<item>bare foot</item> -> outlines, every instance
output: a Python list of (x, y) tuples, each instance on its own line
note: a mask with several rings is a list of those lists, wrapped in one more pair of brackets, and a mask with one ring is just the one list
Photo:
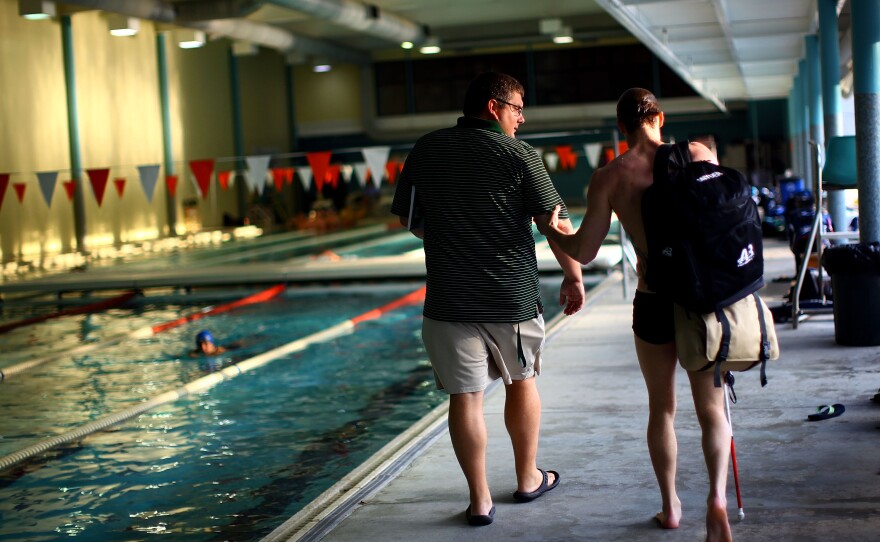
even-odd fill
[(669, 510), (665, 510), (656, 514), (655, 518), (661, 528), (666, 529), (674, 529), (678, 528), (681, 517), (681, 510), (680, 503), (678, 503)]
[(706, 542), (732, 542), (733, 539), (728, 520), (726, 506), (720, 505), (717, 505), (708, 507), (706, 518), (707, 533), (706, 538)]

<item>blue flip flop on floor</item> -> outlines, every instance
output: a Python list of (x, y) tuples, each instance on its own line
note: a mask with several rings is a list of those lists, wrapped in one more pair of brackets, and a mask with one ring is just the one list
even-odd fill
[(807, 416), (808, 420), (813, 421), (818, 421), (836, 417), (839, 416), (845, 412), (845, 406), (841, 404), (835, 404), (833, 405), (823, 405), (817, 408), (817, 412)]
[[(532, 492), (526, 492), (516, 491), (513, 493), (513, 497), (516, 501), (523, 502), (529, 502), (539, 497), (548, 491), (552, 490), (558, 485), (560, 478), (559, 474), (555, 471), (551, 470), (545, 471), (541, 468), (537, 469), (541, 472), (543, 477), (542, 482), (538, 488)], [(553, 483), (548, 485), (548, 472), (554, 474), (554, 479)]]

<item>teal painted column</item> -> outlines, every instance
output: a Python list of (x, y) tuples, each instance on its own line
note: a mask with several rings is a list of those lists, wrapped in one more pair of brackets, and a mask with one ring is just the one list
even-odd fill
[(808, 116), (807, 145), (807, 162), (810, 173), (810, 181), (808, 185), (811, 189), (818, 180), (818, 175), (814, 163), (814, 142), (816, 146), (816, 150), (820, 152), (824, 149), (824, 134), (821, 89), (821, 77), (817, 35), (806, 35), (804, 39), (805, 45), (806, 89)]
[[(240, 90), (239, 83), (238, 62), (230, 47), (228, 55), (229, 59), (229, 69), (231, 97), (234, 151), (236, 156), (236, 175), (241, 175), (245, 168), (244, 163), (245, 152), (244, 147)], [(235, 181), (239, 220), (243, 220), (247, 216), (248, 200), (248, 190), (242, 178)]]
[(859, 194), (859, 212), (860, 240), (865, 243), (869, 242), (880, 241), (880, 3), (875, 0), (851, 0), (852, 41), (853, 59), (853, 78), (856, 130), (857, 167)]
[(810, 166), (810, 147), (809, 143), (810, 139), (809, 130), (810, 119), (809, 102), (809, 75), (807, 69), (806, 59), (799, 60), (799, 72), (800, 110), (798, 112), (801, 124), (801, 170), (807, 189), (812, 190), (813, 182), (812, 168)]
[(69, 148), (71, 175), (74, 185), (73, 207), (76, 250), (82, 253), (87, 253), (85, 238), (87, 233), (86, 228), (84, 197), (84, 181), (81, 160), (79, 136), (78, 114), (72, 32), (70, 16), (66, 15), (60, 18), (62, 37), (62, 43), (67, 105)]
[[(165, 176), (174, 175), (175, 170), (173, 160), (169, 94), (169, 88), (167, 64), (166, 35), (161, 32), (156, 32), (156, 48), (161, 112), (163, 136), (163, 165)], [(176, 199), (167, 188), (166, 184), (165, 196), (166, 218), (166, 236), (176, 236), (177, 210)]]
[[(819, 24), (819, 49), (822, 80), (822, 98), (824, 130), (826, 146), (831, 137), (843, 135), (843, 122), (841, 96), (839, 58), (840, 54), (838, 42), (839, 38), (837, 14), (836, 10), (837, 0), (818, 0)], [(831, 189), (828, 193), (827, 206), (835, 231), (845, 231), (848, 226), (846, 218), (846, 199), (843, 191)]]

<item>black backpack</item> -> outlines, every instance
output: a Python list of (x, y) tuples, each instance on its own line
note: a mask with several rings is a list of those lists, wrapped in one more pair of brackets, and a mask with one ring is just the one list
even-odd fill
[(740, 171), (703, 161), (692, 162), (687, 141), (673, 145), (665, 144), (658, 148), (654, 164), (654, 183), (645, 190), (642, 199), (642, 212), (648, 247), (646, 279), (649, 288), (658, 293), (667, 295), (686, 309), (703, 314), (725, 307), (760, 289), (763, 285), (762, 229), (757, 205), (751, 196), (751, 186)]

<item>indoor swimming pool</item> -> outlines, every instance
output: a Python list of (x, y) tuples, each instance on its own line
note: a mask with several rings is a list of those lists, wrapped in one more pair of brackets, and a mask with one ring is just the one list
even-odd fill
[[(112, 541), (144, 540), (163, 534), (182, 541), (259, 540), (445, 400), (446, 395), (434, 389), (433, 376), (420, 340), (421, 303), (405, 305), (358, 324), (348, 333), (282, 356), (266, 365), (42, 453), (0, 472), (0, 540), (43, 541), (69, 539)], [(66, 351), (176, 319), (208, 306), (253, 294), (258, 288), (230, 288), (183, 293), (162, 290), (147, 291), (139, 301), (94, 314), (53, 319), (0, 335), (1, 369), (28, 358), (57, 352), (57, 358), (12, 376), (0, 384), (0, 456), (7, 456), (42, 440), (78, 428), (245, 359), (318, 332), (386, 304), (423, 286), (423, 281), (287, 288), (282, 295), (140, 338), (128, 337), (81, 355), (62, 355)], [(388, 232), (387, 243), (360, 239), (334, 251), (340, 256), (416, 251), (406, 236)], [(241, 346), (215, 358), (190, 358), (195, 333), (209, 327), (222, 345), (240, 341)], [(548, 322), (557, 312), (558, 276), (542, 276), (542, 293)], [(5, 307), (0, 324), (23, 317), (35, 308), (24, 303)]]

